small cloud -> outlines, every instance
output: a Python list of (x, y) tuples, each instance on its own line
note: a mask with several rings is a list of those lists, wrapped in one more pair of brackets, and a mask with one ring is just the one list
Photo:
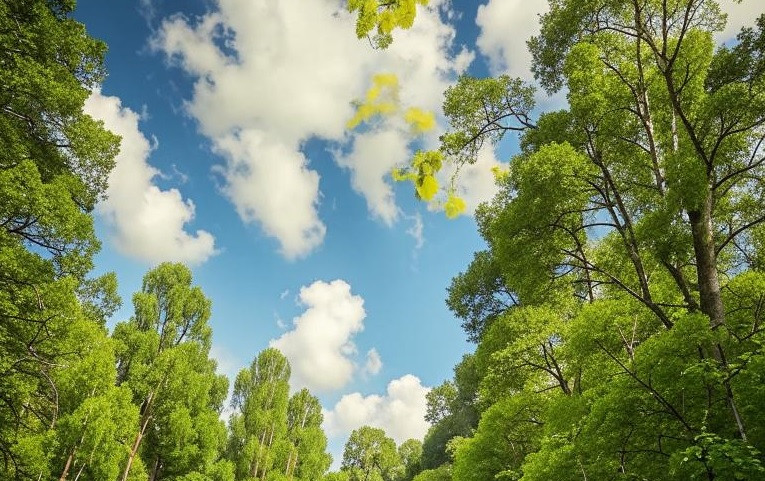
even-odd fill
[(186, 184), (189, 180), (189, 176), (178, 169), (176, 164), (172, 164), (173, 177), (181, 184)]
[(548, 2), (542, 1), (514, 0), (489, 0), (487, 4), (479, 6), (476, 17), (476, 23), (479, 27), (480, 31), (476, 44), (481, 53), (488, 58), (492, 73), (497, 74), (505, 73), (529, 80), (533, 77), (531, 73), (532, 58), (526, 43), (529, 38), (537, 34), (540, 28), (539, 17), (549, 9)]
[(408, 219), (413, 221), (412, 226), (406, 230), (406, 233), (415, 239), (415, 249), (419, 250), (423, 246), (425, 241), (424, 236), (424, 226), (421, 215), (418, 211), (414, 216), (406, 216)]
[(370, 375), (377, 375), (381, 371), (383, 364), (380, 356), (378, 352), (374, 347), (367, 352), (367, 358), (366, 363), (364, 367), (364, 373)]
[(284, 300), (289, 294), (290, 293), (289, 289), (285, 289), (280, 295), (280, 300)]
[(364, 329), (363, 321), (366, 316), (364, 301), (360, 296), (352, 294), (350, 285), (342, 280), (335, 280), (331, 282), (317, 281), (300, 289), (299, 297), (301, 304), (307, 308), (302, 314), (292, 320), (293, 329), (270, 341), (269, 345), (278, 349), (289, 359), (292, 369), (291, 387), (295, 389), (306, 387), (314, 391), (327, 391), (342, 388), (352, 379), (356, 366), (353, 358), (357, 352), (353, 337)]
[(426, 413), (427, 405), (426, 395), (431, 388), (423, 386), (419, 378), (409, 374), (388, 383), (386, 394), (380, 395), (375, 394), (364, 396), (358, 392), (344, 395), (331, 410), (324, 410), (324, 428), (330, 438), (338, 438), (347, 437), (351, 431), (365, 425), (381, 428), (399, 444), (408, 439), (423, 439), (430, 425), (424, 418)]

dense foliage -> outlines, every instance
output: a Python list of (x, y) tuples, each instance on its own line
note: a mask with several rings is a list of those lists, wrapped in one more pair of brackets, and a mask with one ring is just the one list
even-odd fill
[[(230, 385), (211, 358), (210, 302), (184, 265), (163, 263), (148, 272), (133, 299), (134, 315), (108, 332), (105, 324), (119, 305), (114, 274), (88, 278), (97, 247), (91, 211), (104, 193), (120, 140), (82, 112), (84, 100), (103, 78), (104, 45), (88, 36), (83, 26), (70, 18), (73, 0), (0, 1), (0, 322), (0, 479), (232, 481), (333, 480), (337, 481), (600, 480), (765, 480), (765, 190), (765, 15), (743, 30), (731, 46), (716, 47), (711, 36), (725, 25), (724, 14), (713, 0), (551, 0), (539, 35), (529, 42), (537, 81), (549, 94), (566, 89), (567, 108), (536, 115), (536, 88), (518, 79), (461, 77), (447, 92), (443, 111), (452, 124), (438, 151), (418, 153), (411, 167), (420, 199), (442, 162), (472, 163), (484, 142), (497, 143), (509, 132), (519, 132), (521, 149), (497, 179), (502, 191), (477, 212), (478, 227), (488, 246), (449, 287), (447, 303), (477, 348), (454, 368), (454, 378), (429, 391), (426, 419), (432, 426), (423, 440), (407, 440), (399, 446), (379, 428), (364, 426), (350, 434), (338, 472), (326, 473), (331, 463), (319, 400), (305, 389), (289, 395), (289, 361), (275, 349), (264, 350), (235, 378), (228, 427), (221, 419)], [(387, 46), (394, 28), (411, 26), (419, 0), (348, 2), (359, 15), (358, 35), (376, 30), (376, 46)]]
[[(555, 0), (542, 20), (541, 34), (530, 41), (536, 79), (550, 93), (566, 88), (568, 108), (535, 116), (534, 87), (515, 78), (462, 78), (446, 92), (444, 112), (453, 127), (442, 139), (440, 151), (451, 163), (473, 162), (483, 142), (498, 142), (507, 132), (520, 132), (521, 151), (497, 177), (501, 192), (477, 213), (479, 230), (489, 246), (453, 281), (447, 302), (477, 347), (471, 361), (477, 383), (460, 386), (459, 377), (431, 392), (429, 415), (434, 424), (426, 438), (424, 453), (435, 443), (442, 473), (427, 471), (434, 479), (481, 480), (652, 479), (765, 479), (763, 427), (765, 363), (762, 301), (765, 297), (763, 262), (765, 142), (765, 17), (743, 30), (732, 47), (715, 47), (712, 36), (726, 21), (717, 4), (710, 0), (620, 1)], [(478, 412), (478, 423), (454, 428), (455, 419), (466, 420), (460, 397)]]

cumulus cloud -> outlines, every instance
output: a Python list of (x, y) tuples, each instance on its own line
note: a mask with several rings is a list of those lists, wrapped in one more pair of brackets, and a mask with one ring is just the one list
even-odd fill
[(505, 73), (527, 79), (532, 79), (531, 68), (532, 58), (527, 48), (526, 41), (539, 32), (539, 15), (547, 12), (549, 8), (547, 1), (539, 0), (490, 0), (487, 4), (479, 6), (476, 18), (476, 23), (481, 29), (476, 43), (480, 52), (488, 58), (491, 70), (495, 74)]
[(282, 254), (289, 259), (301, 257), (322, 243), (327, 227), (319, 220), (317, 209), (319, 193), (319, 174), (307, 168), (307, 159), (297, 150), (290, 148), (259, 130), (246, 130), (218, 138), (215, 144), (215, 151), (222, 154), (228, 161), (227, 167), (217, 169), (226, 181), (222, 191), (231, 199), (235, 199), (234, 205), (241, 219), (247, 222), (260, 221), (265, 233), (280, 240)]
[(402, 159), (406, 159), (408, 155), (408, 139), (399, 130), (370, 131), (357, 135), (353, 142), (353, 149), (346, 155), (340, 155), (335, 158), (340, 166), (350, 169), (352, 188), (365, 197), (370, 212), (389, 226), (393, 225), (399, 216), (399, 209), (396, 204), (392, 186), (387, 179), (392, 169), (401, 163)]
[[(466, 204), (466, 214), (474, 215), (476, 209), (481, 203), (489, 201), (495, 196), (499, 189), (495, 181), (492, 169), (496, 167), (501, 168), (508, 166), (498, 160), (494, 146), (489, 141), (482, 146), (477, 156), (475, 163), (461, 166), (456, 176), (457, 168), (454, 164), (446, 164), (443, 170), (438, 174), (439, 182), (448, 186), (452, 178), (455, 179), (454, 189), (456, 195), (462, 198)], [(432, 210), (440, 209), (439, 205), (433, 204), (428, 206)]]
[(733, 0), (719, 0), (722, 10), (728, 14), (728, 21), (725, 29), (721, 32), (716, 34), (715, 38), (718, 43), (725, 42), (735, 38), (742, 28), (746, 26), (753, 27), (755, 23), (755, 19), (765, 13), (765, 3), (757, 0), (745, 0), (739, 3)]
[(292, 369), (291, 386), (295, 389), (306, 387), (313, 391), (326, 391), (344, 387), (352, 378), (356, 367), (353, 359), (357, 351), (352, 337), (363, 329), (363, 320), (367, 316), (363, 306), (364, 301), (360, 296), (351, 294), (351, 286), (343, 280), (335, 280), (331, 282), (316, 281), (309, 286), (300, 288), (299, 300), (306, 308), (305, 312), (292, 320), (293, 328), (277, 339), (271, 341), (269, 345), (278, 349), (289, 359)]
[(367, 352), (367, 356), (366, 363), (364, 367), (364, 372), (370, 375), (374, 375), (378, 374), (381, 370), (383, 365), (380, 354), (378, 352), (374, 347)]
[(186, 231), (186, 225), (194, 219), (195, 205), (190, 199), (184, 200), (178, 189), (162, 190), (153, 183), (154, 178), (162, 174), (147, 162), (153, 148), (149, 141), (139, 128), (140, 115), (123, 105), (118, 97), (104, 95), (99, 91), (94, 91), (85, 103), (85, 111), (91, 116), (104, 122), (106, 128), (123, 137), (114, 170), (110, 174), (106, 200), (98, 204), (97, 211), (109, 225), (115, 247), (122, 253), (147, 262), (175, 261), (196, 264), (202, 263), (216, 253), (214, 237), (208, 231), (198, 230), (193, 234)]
[(319, 176), (300, 149), (305, 141), (317, 137), (346, 147), (336, 161), (352, 172), (353, 188), (364, 196), (371, 214), (391, 226), (399, 216), (394, 197), (386, 176), (392, 166), (408, 161), (407, 135), (394, 125), (379, 126), (375, 132), (347, 133), (344, 125), (353, 114), (352, 100), (362, 97), (374, 72), (396, 73), (401, 82), (401, 103), (439, 111), (444, 89), (472, 60), (474, 53), (468, 49), (449, 54), (455, 34), (453, 27), (442, 22), (439, 11), (447, 8), (445, 0), (433, 0), (429, 9), (421, 8), (413, 28), (397, 33), (395, 43), (387, 50), (375, 50), (355, 38), (354, 17), (348, 13), (342, 0), (217, 0), (209, 13), (194, 20), (177, 15), (164, 20), (151, 44), (195, 79), (193, 93), (186, 105), (187, 112), (197, 120), (201, 132), (211, 140), (214, 150), (226, 160), (219, 170), (223, 180), (223, 193), (231, 200), (243, 222), (259, 224), (265, 233), (278, 241), (286, 258), (304, 257), (322, 243), (326, 229), (318, 214), (320, 198)]
[(387, 392), (383, 395), (374, 394), (365, 396), (357, 392), (343, 396), (332, 409), (324, 412), (324, 428), (330, 438), (347, 437), (351, 431), (365, 425), (381, 428), (399, 444), (410, 438), (423, 439), (429, 427), (424, 418), (427, 406), (426, 395), (430, 388), (423, 386), (419, 378), (410, 374), (391, 381), (387, 387)]

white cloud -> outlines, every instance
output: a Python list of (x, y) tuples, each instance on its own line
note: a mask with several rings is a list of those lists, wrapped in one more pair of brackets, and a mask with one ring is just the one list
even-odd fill
[(388, 179), (393, 168), (400, 164), (408, 155), (408, 138), (404, 132), (394, 129), (387, 130), (375, 130), (355, 135), (352, 151), (346, 155), (337, 155), (336, 159), (338, 164), (351, 170), (351, 182), (353, 189), (364, 196), (370, 212), (389, 226), (393, 225), (399, 217), (399, 209), (396, 204), (393, 189)]
[(357, 351), (352, 339), (355, 334), (363, 330), (363, 320), (366, 316), (363, 298), (351, 293), (351, 286), (343, 280), (336, 280), (329, 282), (317, 281), (307, 287), (302, 287), (299, 296), (301, 303), (306, 306), (305, 312), (292, 320), (294, 329), (271, 341), (269, 345), (278, 349), (289, 359), (292, 369), (291, 386), (295, 389), (306, 387), (313, 391), (326, 391), (344, 387), (352, 378), (356, 368), (353, 358)]
[(412, 220), (413, 223), (409, 229), (405, 232), (415, 239), (415, 249), (419, 249), (423, 246), (425, 241), (424, 234), (424, 225), (422, 219), (422, 217), (418, 211), (412, 216), (407, 216), (408, 219)]
[(366, 363), (364, 367), (364, 373), (371, 375), (376, 375), (381, 371), (383, 364), (379, 353), (374, 347), (367, 352), (367, 358)]
[[(277, 239), (285, 256), (292, 258), (306, 255), (322, 243), (326, 229), (317, 212), (320, 198), (319, 177), (300, 150), (306, 140), (318, 138), (349, 145), (351, 151), (337, 159), (339, 164), (352, 170), (353, 188), (364, 195), (371, 213), (390, 226), (399, 214), (386, 176), (391, 166), (408, 161), (407, 142), (398, 127), (387, 125), (381, 131), (348, 134), (344, 126), (353, 113), (352, 100), (363, 97), (373, 73), (390, 72), (400, 77), (402, 104), (440, 111), (443, 92), (457, 72), (463, 71), (475, 55), (465, 48), (453, 57), (448, 54), (455, 35), (454, 28), (442, 22), (437, 8), (445, 9), (446, 0), (434, 0), (430, 9), (420, 9), (415, 25), (407, 31), (397, 31), (395, 43), (387, 50), (375, 50), (355, 38), (354, 17), (346, 11), (344, 0), (217, 0), (211, 12), (194, 21), (177, 15), (165, 20), (152, 43), (196, 79), (193, 94), (185, 108), (198, 121), (201, 132), (211, 140), (214, 149), (227, 160), (222, 169), (223, 189), (244, 222), (257, 222), (266, 234)], [(381, 150), (373, 151), (385, 138), (392, 142)]]
[(530, 69), (532, 60), (525, 41), (539, 32), (539, 15), (549, 11), (548, 2), (543, 0), (490, 0), (487, 4), (479, 6), (476, 18), (476, 22), (480, 29), (480, 33), (477, 40), (477, 46), (481, 53), (489, 59), (490, 67), (494, 74), (506, 73), (529, 80), (533, 77)]
[(203, 262), (216, 253), (214, 237), (204, 230), (198, 230), (193, 234), (186, 231), (185, 226), (194, 219), (195, 206), (191, 200), (184, 200), (178, 189), (162, 190), (152, 183), (154, 178), (162, 174), (147, 162), (153, 148), (149, 141), (139, 128), (140, 115), (123, 105), (118, 97), (106, 96), (95, 90), (85, 102), (85, 111), (94, 118), (104, 121), (105, 127), (123, 138), (114, 170), (110, 174), (106, 200), (98, 204), (97, 211), (106, 221), (110, 228), (115, 247), (124, 254), (148, 262), (175, 261), (198, 264)]
[(765, 3), (760, 0), (745, 0), (740, 3), (738, 3), (733, 0), (719, 0), (722, 10), (728, 14), (728, 21), (725, 29), (721, 32), (716, 34), (715, 38), (718, 44), (735, 38), (743, 26), (754, 27), (756, 18), (765, 13)]
[(228, 160), (227, 168), (217, 169), (226, 181), (222, 191), (233, 200), (240, 218), (246, 222), (260, 222), (265, 233), (280, 240), (280, 251), (287, 259), (294, 259), (305, 255), (321, 244), (327, 228), (319, 219), (317, 209), (319, 194), (319, 174), (307, 168), (307, 159), (298, 151), (270, 138), (265, 132), (258, 130), (244, 130), (234, 134), (229, 134), (217, 139), (214, 149)]
[(357, 392), (343, 396), (332, 409), (324, 412), (324, 428), (330, 438), (345, 438), (353, 430), (365, 425), (381, 428), (399, 444), (410, 438), (423, 439), (429, 427), (424, 418), (427, 406), (426, 395), (430, 388), (423, 386), (419, 378), (409, 374), (388, 383), (386, 394), (364, 396)]

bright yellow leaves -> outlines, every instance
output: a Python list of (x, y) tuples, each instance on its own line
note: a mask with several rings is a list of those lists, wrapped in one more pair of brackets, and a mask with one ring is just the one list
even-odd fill
[(405, 116), (405, 120), (412, 128), (415, 133), (424, 133), (433, 130), (435, 127), (435, 114), (431, 111), (427, 111), (414, 107), (407, 109)]
[(363, 102), (359, 103), (354, 117), (348, 121), (346, 125), (348, 129), (354, 129), (362, 123), (368, 121), (378, 115), (390, 115), (394, 113), (398, 110), (399, 98), (398, 100), (399, 86), (397, 77), (393, 74), (376, 74), (372, 80), (372, 86), (367, 92)]
[[(397, 77), (393, 74), (378, 74), (372, 77), (372, 85), (366, 93), (363, 101), (358, 101), (355, 114), (347, 123), (347, 129), (353, 129), (377, 116), (386, 117), (398, 115), (409, 127), (413, 140), (418, 136), (433, 130), (437, 126), (434, 112), (411, 106), (401, 113), (399, 93), (400, 87)], [(416, 197), (427, 202), (435, 202), (441, 187), (436, 176), (443, 166), (444, 154), (439, 150), (432, 151), (417, 151), (406, 169), (393, 169), (392, 176), (395, 181), (410, 181), (414, 183)], [(464, 212), (466, 208), (464, 200), (456, 196), (452, 185), (447, 191), (446, 200), (442, 205), (448, 218), (455, 218)]]
[(409, 29), (412, 25), (416, 15), (416, 4), (427, 5), (429, 0), (348, 0), (348, 10), (352, 12), (357, 11), (356, 35), (360, 38), (369, 35), (376, 26), (377, 33), (372, 40), (376, 48), (386, 48), (392, 41), (391, 33), (396, 28)]
[(444, 209), (447, 217), (451, 219), (455, 218), (462, 214), (466, 209), (466, 205), (465, 201), (461, 198), (456, 196), (452, 193), (450, 193), (444, 206)]
[(508, 168), (506, 167), (495, 166), (490, 169), (493, 175), (496, 183), (498, 183), (508, 178), (510, 173)]
[[(400, 102), (399, 95), (400, 87), (396, 74), (375, 74), (372, 79), (372, 85), (366, 93), (363, 102), (358, 102), (356, 113), (346, 124), (348, 129), (353, 129), (377, 116), (388, 116), (396, 114), (400, 111)], [(436, 127), (435, 114), (431, 111), (427, 111), (417, 107), (410, 107), (404, 112), (403, 119), (411, 128), (414, 134), (421, 134), (432, 130)]]

